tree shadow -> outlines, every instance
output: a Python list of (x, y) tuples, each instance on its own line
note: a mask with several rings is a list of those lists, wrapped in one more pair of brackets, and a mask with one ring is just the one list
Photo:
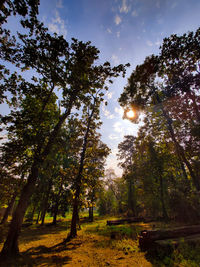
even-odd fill
[(66, 231), (67, 231), (67, 226), (65, 225), (56, 225), (49, 227), (49, 225), (45, 225), (43, 226), (37, 225), (39, 226), (34, 225), (34, 226), (30, 228), (26, 228), (22, 229), (22, 233), (20, 237), (20, 244), (28, 243), (29, 242), (39, 240), (43, 237), (42, 236), (50, 234), (59, 234), (59, 232)]
[(28, 255), (36, 255), (47, 254), (58, 253), (64, 251), (69, 251), (74, 250), (82, 244), (82, 242), (78, 241), (80, 242), (75, 241), (69, 242), (64, 241), (62, 242), (57, 244), (51, 247), (41, 246), (36, 247), (32, 248), (30, 248), (24, 252), (23, 253), (23, 254)]
[[(67, 231), (67, 230), (69, 226), (65, 221), (65, 225), (64, 223), (55, 225), (49, 224), (42, 225), (44, 226), (34, 224), (28, 227), (26, 227), (22, 228), (20, 238), (19, 236), (19, 240), (20, 244), (24, 244), (33, 241), (41, 240), (42, 236), (50, 234), (58, 234), (63, 231)], [(7, 225), (0, 225), (0, 233), (1, 231), (0, 239), (0, 243), (3, 243), (7, 235), (8, 230), (9, 228), (9, 224), (5, 224)]]
[(27, 266), (29, 267), (36, 266), (39, 264), (47, 264), (44, 266), (63, 266), (63, 265), (71, 262), (72, 258), (72, 257), (65, 255), (59, 255), (58, 253), (66, 251), (70, 251), (74, 250), (79, 247), (82, 243), (82, 242), (74, 240), (72, 242), (68, 242), (64, 241), (57, 244), (51, 247), (41, 246), (33, 247), (20, 254), (18, 257), (4, 260), (0, 262), (0, 267), (6, 267), (4, 266), (15, 267)]
[(53, 255), (49, 255), (45, 256), (41, 255), (34, 258), (31, 257), (31, 255), (26, 255), (23, 253), (18, 257), (5, 260), (0, 262), (0, 267), (26, 267), (24, 266), (31, 267), (36, 266), (40, 264), (40, 265), (49, 266), (62, 266), (65, 264), (70, 263), (71, 259), (71, 257), (67, 256)]

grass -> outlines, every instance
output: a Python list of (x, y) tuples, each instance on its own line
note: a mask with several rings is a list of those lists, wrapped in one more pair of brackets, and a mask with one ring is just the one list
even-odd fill
[(177, 267), (181, 266), (182, 267), (199, 267), (200, 265), (200, 243), (190, 244), (185, 243), (184, 240), (183, 240), (178, 247), (173, 250), (172, 251), (172, 252), (168, 254), (163, 252), (162, 250), (158, 251), (157, 250), (157, 255), (154, 255), (154, 257), (150, 256), (146, 257), (152, 262), (153, 266), (165, 267), (163, 266)]
[[(128, 224), (113, 226), (107, 226), (105, 222), (116, 218), (102, 218), (96, 216), (93, 223), (86, 222), (82, 223), (80, 232), (78, 230), (78, 237), (67, 243), (62, 242), (67, 237), (70, 223), (69, 219), (71, 215), (69, 213), (66, 219), (61, 218), (57, 226), (51, 226), (47, 224), (44, 226), (33, 225), (27, 228), (23, 228), (19, 241), (19, 245), (21, 253), (21, 257), (16, 259), (10, 259), (8, 262), (0, 263), (2, 267), (13, 266), (96, 266), (145, 266), (180, 266), (184, 267), (189, 266), (193, 267), (200, 266), (200, 245), (188, 245), (183, 243), (169, 255), (162, 252), (155, 256), (149, 255), (140, 251), (138, 247), (138, 233), (143, 229), (147, 229), (165, 227), (170, 227), (162, 223), (156, 223), (154, 226), (152, 223), (144, 224), (140, 223), (134, 224)], [(1, 235), (0, 248), (2, 247), (7, 230), (7, 226), (0, 226)], [(46, 223), (52, 222), (52, 217), (47, 217)], [(86, 217), (85, 212), (80, 217)]]

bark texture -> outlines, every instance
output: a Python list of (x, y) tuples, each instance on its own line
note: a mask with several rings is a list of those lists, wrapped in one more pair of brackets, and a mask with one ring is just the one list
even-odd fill
[(23, 221), (24, 216), (28, 205), (29, 200), (34, 190), (35, 185), (38, 175), (38, 166), (34, 165), (32, 168), (26, 184), (23, 189), (21, 195), (18, 205), (14, 213), (8, 233), (7, 238), (2, 249), (1, 254), (2, 257), (11, 257), (19, 254), (18, 241), (18, 239)]

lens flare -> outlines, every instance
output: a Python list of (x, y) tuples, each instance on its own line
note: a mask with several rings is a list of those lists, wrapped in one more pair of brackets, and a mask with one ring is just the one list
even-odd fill
[(126, 112), (126, 116), (130, 119), (133, 119), (135, 116), (135, 112), (132, 110), (130, 110)]

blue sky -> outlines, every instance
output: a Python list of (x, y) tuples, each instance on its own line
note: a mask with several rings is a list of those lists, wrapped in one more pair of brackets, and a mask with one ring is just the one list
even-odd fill
[[(145, 57), (153, 53), (157, 54), (163, 38), (167, 37), (173, 33), (181, 34), (188, 31), (195, 31), (200, 25), (200, 0), (103, 0), (40, 0), (40, 17), (52, 33), (55, 32), (64, 35), (68, 42), (73, 37), (83, 41), (91, 41), (100, 51), (100, 57), (98, 61), (100, 63), (109, 60), (113, 65), (130, 62), (131, 66), (127, 72), (126, 79), (118, 78), (110, 88), (106, 96), (108, 102), (108, 106), (102, 105), (101, 110), (101, 116), (103, 123), (101, 130), (102, 139), (112, 150), (112, 154), (108, 157), (107, 166), (115, 169), (116, 173), (120, 175), (122, 173), (117, 166), (116, 155), (118, 143), (122, 141), (125, 134), (137, 135), (137, 126), (125, 120), (122, 120), (122, 111), (117, 101), (132, 71), (136, 65), (142, 63)], [(11, 22), (11, 27), (15, 24)]]

